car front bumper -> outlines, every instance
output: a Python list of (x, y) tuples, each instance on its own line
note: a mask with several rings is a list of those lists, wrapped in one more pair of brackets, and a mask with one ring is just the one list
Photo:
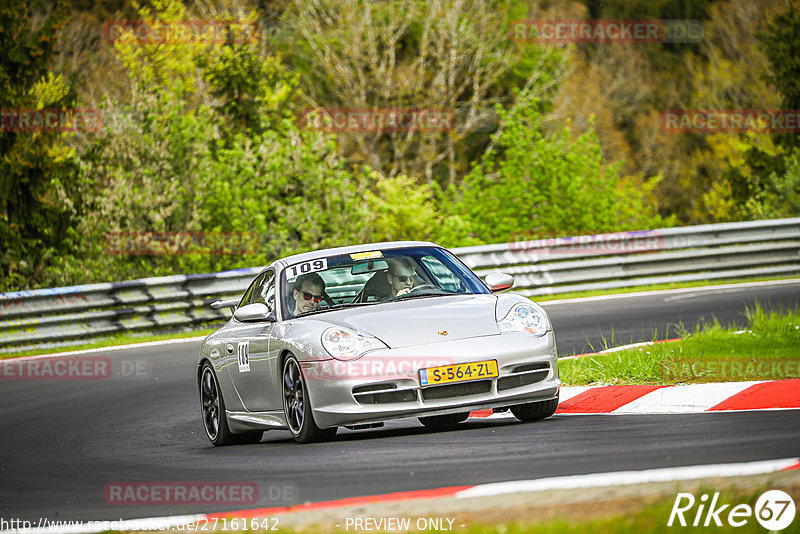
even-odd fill
[[(334, 426), (365, 424), (403, 418), (457, 413), (486, 408), (497, 408), (557, 398), (561, 383), (558, 376), (555, 340), (552, 331), (539, 338), (520, 333), (508, 333), (398, 348), (376, 350), (348, 363), (336, 360), (310, 361), (301, 363), (316, 424), (322, 428)], [(488, 360), (497, 360), (499, 376), (443, 385), (421, 386), (418, 371), (422, 368)]]

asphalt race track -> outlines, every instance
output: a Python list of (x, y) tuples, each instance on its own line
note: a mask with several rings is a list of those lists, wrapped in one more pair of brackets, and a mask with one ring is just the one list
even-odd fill
[(698, 324), (711, 322), (716, 318), (721, 324), (745, 326), (746, 322), (745, 309), (754, 307), (758, 301), (765, 309), (781, 310), (800, 306), (800, 281), (788, 281), (742, 284), (725, 288), (717, 286), (713, 289), (691, 288), (664, 293), (641, 294), (637, 296), (621, 295), (574, 303), (543, 303), (554, 324), (559, 355), (577, 354), (601, 350), (607, 346), (617, 346), (634, 342), (677, 337), (680, 323), (689, 331), (694, 331)]
[[(103, 353), (123, 375), (101, 380), (0, 380), (0, 518), (28, 520), (110, 520), (232, 510), (231, 504), (115, 506), (106, 502), (103, 489), (109, 484), (140, 481), (182, 482), (207, 481), (256, 482), (261, 500), (246, 507), (268, 507), (400, 491), (597, 472), (797, 457), (800, 452), (800, 410), (672, 415), (557, 416), (539, 423), (525, 424), (500, 420), (471, 420), (454, 431), (430, 431), (414, 420), (391, 423), (379, 430), (341, 431), (333, 442), (298, 446), (285, 431), (268, 431), (261, 444), (213, 449), (203, 433), (194, 377), (198, 342), (192, 342)], [(800, 281), (743, 288), (593, 300), (575, 304), (546, 304), (556, 329), (560, 354), (578, 353), (602, 346), (602, 337), (619, 344), (652, 339), (655, 329), (662, 338), (679, 322), (692, 327), (701, 319), (744, 324), (744, 308), (759, 300), (772, 309), (800, 304)]]

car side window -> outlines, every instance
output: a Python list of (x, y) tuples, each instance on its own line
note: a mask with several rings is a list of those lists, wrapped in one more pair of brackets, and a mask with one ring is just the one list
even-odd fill
[(264, 274), (259, 274), (250, 285), (243, 295), (240, 301), (239, 307), (245, 306), (249, 303), (255, 287), (260, 284), (263, 279)]
[(274, 271), (267, 271), (267, 272), (260, 274), (254, 281), (245, 293), (241, 301), (240, 306), (243, 306), (254, 303), (259, 302), (265, 303), (264, 299), (265, 281), (268, 279), (274, 281)]
[(260, 302), (265, 304), (271, 312), (275, 310), (275, 275), (274, 271), (267, 271), (267, 272), (259, 293), (259, 298), (254, 302)]

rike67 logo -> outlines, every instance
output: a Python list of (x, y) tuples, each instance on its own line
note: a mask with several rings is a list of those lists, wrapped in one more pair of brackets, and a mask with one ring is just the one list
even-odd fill
[(690, 493), (678, 493), (671, 511), (667, 526), (720, 527), (726, 524), (736, 528), (744, 526), (754, 518), (761, 526), (770, 531), (780, 531), (791, 525), (795, 517), (796, 509), (793, 498), (788, 494), (780, 490), (769, 490), (760, 496), (753, 507), (747, 504), (732, 505), (721, 501), (719, 492), (715, 492), (710, 498), (708, 494), (704, 494), (698, 499)]

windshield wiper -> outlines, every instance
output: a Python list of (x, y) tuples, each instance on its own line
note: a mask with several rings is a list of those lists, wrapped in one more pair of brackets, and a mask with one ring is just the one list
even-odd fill
[(335, 305), (322, 308), (318, 308), (301, 314), (296, 317), (306, 316), (329, 311), (351, 307), (358, 307), (368, 305), (377, 304), (381, 301), (375, 301), (373, 302), (354, 302), (335, 304)]
[(453, 295), (456, 293), (451, 293), (442, 291), (442, 292), (431, 293), (425, 292), (427, 293), (422, 293), (411, 295), (405, 294), (407, 295), (402, 295), (393, 299), (393, 301), (407, 300), (411, 299), (427, 297), (444, 296)]

